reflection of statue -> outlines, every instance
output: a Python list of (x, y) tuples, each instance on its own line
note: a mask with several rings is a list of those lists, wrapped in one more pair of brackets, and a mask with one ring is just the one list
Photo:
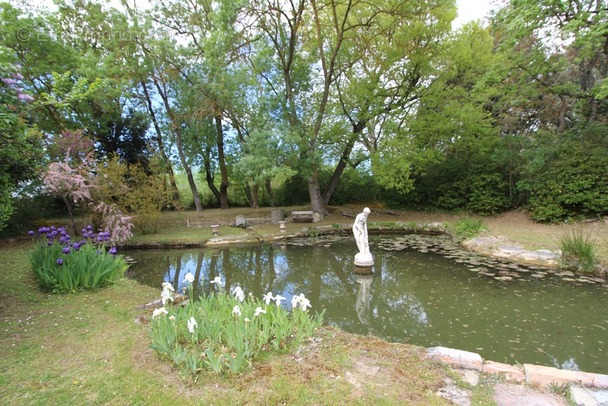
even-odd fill
[(360, 285), (359, 289), (357, 293), (355, 308), (359, 319), (361, 323), (369, 327), (369, 319), (368, 319), (371, 295), (371, 283), (373, 279), (373, 275), (357, 275), (356, 280)]
[(367, 218), (370, 212), (370, 209), (366, 207), (363, 212), (357, 215), (352, 228), (356, 243), (359, 250), (359, 253), (355, 255), (355, 265), (368, 267), (373, 265), (373, 258), (369, 249), (367, 225)]

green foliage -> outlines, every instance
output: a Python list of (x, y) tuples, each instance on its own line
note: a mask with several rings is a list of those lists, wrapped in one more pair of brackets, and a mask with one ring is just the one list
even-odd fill
[(566, 383), (551, 382), (549, 388), (550, 392), (561, 396), (567, 396), (569, 392), (570, 386)]
[(299, 174), (298, 174), (286, 180), (283, 184), (279, 186), (275, 194), (276, 204), (284, 206), (290, 206), (299, 205), (307, 203), (309, 198), (306, 185), (306, 179)]
[(403, 224), (392, 221), (377, 221), (379, 222), (374, 222), (369, 224), (369, 228), (389, 229), (392, 230), (403, 229), (408, 226), (404, 226)]
[(15, 63), (11, 53), (4, 45), (0, 45), (0, 183), (0, 231), (5, 227), (14, 211), (13, 202), (13, 195), (18, 189), (19, 184), (30, 180), (36, 177), (41, 158), (41, 134), (27, 122), (27, 116), (33, 99), (23, 88), (23, 77), (21, 73), (22, 69)]
[(415, 180), (415, 190), (410, 193), (406, 200), (411, 205), (426, 208), (430, 207), (445, 210), (457, 211), (462, 210), (484, 215), (489, 215), (501, 212), (510, 207), (509, 190), (508, 183), (504, 174), (505, 168), (493, 159), (501, 159), (494, 156), (488, 156), (482, 151), (473, 152), (465, 159), (455, 157), (446, 159), (442, 162), (425, 166)]
[[(373, 174), (369, 170), (362, 168), (352, 169), (354, 168), (347, 168), (342, 175), (339, 182), (330, 199), (330, 204), (339, 205), (353, 203), (368, 203), (375, 200), (382, 188), (374, 178)], [(332, 169), (325, 167), (320, 176), (322, 185), (326, 185), (329, 181)]]
[(482, 220), (477, 218), (470, 218), (466, 217), (459, 220), (455, 223), (449, 227), (458, 240), (464, 240), (472, 238), (480, 234), (484, 229), (484, 224)]
[[(0, 191), (0, 231), (6, 226), (8, 221), (14, 212), (15, 210), (12, 203), (12, 198), (8, 188), (2, 187)], [(5, 182), (0, 181), (0, 184), (4, 184)]]
[(529, 194), (529, 205), (535, 220), (545, 222), (563, 221), (573, 218), (601, 216), (608, 213), (608, 136), (606, 126), (592, 126), (578, 134), (570, 133), (557, 139), (550, 134), (543, 138), (538, 138), (537, 143), (525, 153), (528, 159), (523, 180), (517, 184), (519, 189)]
[(500, 173), (479, 174), (469, 179), (466, 209), (471, 212), (486, 215), (490, 215), (498, 213), (509, 207), (510, 202), (506, 194), (507, 188), (507, 184)]
[[(84, 240), (80, 242), (70, 243), (70, 238), (63, 228), (43, 227), (38, 230), (36, 246), (29, 256), (30, 261), (36, 280), (42, 288), (58, 293), (70, 293), (85, 289), (92, 289), (102, 287), (111, 283), (123, 276), (128, 266), (121, 256), (116, 256), (116, 249), (112, 248), (107, 252), (103, 243), (106, 239), (107, 233), (92, 234), (91, 229), (84, 231)], [(29, 233), (34, 237), (34, 231)]]
[(320, 231), (318, 228), (314, 226), (311, 226), (307, 228), (307, 232), (306, 233), (308, 237), (317, 237), (320, 235)]
[[(200, 371), (207, 370), (219, 374), (237, 374), (252, 366), (252, 362), (271, 353), (281, 353), (296, 347), (307, 337), (312, 336), (315, 330), (323, 324), (323, 312), (312, 317), (306, 309), (311, 305), (303, 295), (295, 296), (292, 300), (292, 311), (288, 312), (279, 303), (286, 298), (278, 296), (274, 297), (270, 292), (264, 296), (264, 301), (251, 297), (246, 298), (240, 286), (236, 288), (233, 294), (223, 291), (216, 280), (219, 291), (201, 295), (194, 300), (192, 284), (190, 288), (190, 300), (183, 306), (163, 307), (154, 311), (151, 329), (152, 349), (162, 357), (169, 360), (183, 374), (195, 378)], [(172, 299), (172, 286), (165, 283), (162, 296), (164, 304)]]
[(114, 156), (99, 166), (97, 179), (96, 198), (103, 202), (116, 205), (122, 211), (132, 216), (133, 222), (142, 233), (153, 233), (157, 231), (159, 217), (161, 212), (171, 201), (171, 193), (164, 175), (161, 174), (160, 166), (154, 157), (151, 161), (149, 166), (150, 172), (146, 172), (146, 168), (139, 164), (125, 164), (118, 156)]
[(563, 234), (559, 239), (559, 245), (562, 252), (561, 261), (561, 267), (579, 272), (593, 272), (598, 261), (597, 256), (597, 249), (596, 240), (588, 235), (585, 235), (580, 229)]

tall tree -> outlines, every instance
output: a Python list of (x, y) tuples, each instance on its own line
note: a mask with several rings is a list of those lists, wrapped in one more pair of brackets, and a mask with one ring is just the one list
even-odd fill
[[(296, 140), (300, 155), (300, 171), (307, 177), (309, 194), (312, 210), (327, 214), (327, 203), (357, 141), (363, 141), (363, 130), (377, 130), (379, 117), (391, 110), (404, 109), (429, 72), (424, 70), (431, 59), (424, 56), (449, 28), (449, 23), (454, 15), (454, 1), (416, 2), (396, 2), (386, 1), (371, 3), (364, 1), (300, 1), (287, 3), (269, 0), (252, 2), (251, 13), (256, 19), (257, 32), (261, 32), (260, 42), (271, 47), (274, 65), (264, 78), (280, 100), (282, 114)], [(341, 156), (327, 191), (323, 194), (319, 171), (326, 158), (323, 153), (329, 146)], [(382, 67), (382, 57), (390, 58)], [(425, 50), (415, 44), (427, 45)]]
[[(349, 136), (339, 153), (340, 158), (324, 195), (326, 202), (330, 199), (338, 179), (347, 164), (355, 166), (372, 154), (377, 153), (392, 136), (403, 128), (407, 128), (421, 96), (435, 77), (445, 48), (442, 44), (447, 41), (451, 22), (455, 15), (454, 1), (440, 1), (428, 2), (375, 2), (370, 19), (356, 28), (356, 34), (349, 37), (346, 56), (340, 56), (341, 75), (336, 83), (337, 93), (337, 107), (344, 119)], [(388, 167), (402, 173), (395, 180), (408, 172), (402, 165), (382, 165), (382, 160), (374, 159), (374, 172), (384, 178)]]
[[(230, 79), (234, 77), (234, 66), (241, 57), (241, 48), (245, 45), (241, 34), (243, 22), (239, 17), (244, 1), (225, 0), (221, 1), (196, 0), (187, 3), (172, 1), (161, 2), (157, 8), (157, 21), (176, 35), (180, 35), (188, 44), (191, 57), (197, 61), (196, 69), (181, 72), (195, 93), (189, 98), (194, 102), (190, 107), (193, 117), (199, 120), (210, 118), (214, 121), (214, 136), (215, 166), (219, 171), (219, 198), (221, 207), (226, 209), (229, 205), (228, 197), (229, 177), (225, 145), (228, 111), (232, 110), (234, 105), (234, 96), (238, 82)], [(207, 173), (207, 178), (214, 178), (212, 174)], [(202, 139), (209, 141), (211, 137), (202, 137)], [(204, 150), (208, 151), (211, 149), (208, 145)], [(205, 167), (210, 168), (212, 164)]]
[(510, 71), (507, 80), (535, 90), (543, 101), (537, 107), (536, 122), (532, 124), (535, 128), (555, 129), (559, 134), (584, 122), (602, 122), (608, 117), (608, 30), (608, 8), (603, 1), (591, 0), (573, 1), (521, 0), (511, 2), (499, 11), (493, 20), (494, 35), (502, 51), (510, 53)]

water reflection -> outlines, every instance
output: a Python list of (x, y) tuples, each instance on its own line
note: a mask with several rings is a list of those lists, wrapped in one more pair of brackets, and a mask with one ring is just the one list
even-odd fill
[(473, 273), (464, 265), (440, 255), (424, 254), (411, 250), (391, 252), (376, 248), (374, 274), (370, 276), (356, 275), (354, 271), (352, 241), (309, 246), (260, 245), (189, 251), (133, 251), (128, 254), (139, 261), (130, 272), (133, 278), (159, 289), (163, 281), (171, 282), (178, 289), (185, 288), (184, 277), (189, 272), (195, 275), (197, 290), (215, 289), (210, 283), (216, 276), (221, 278), (227, 291), (239, 285), (245, 292), (260, 297), (268, 291), (288, 298), (284, 306), (289, 307), (293, 296), (304, 292), (317, 312), (326, 308), (326, 322), (353, 333), (374, 335), (390, 341), (411, 343), (428, 347), (442, 345), (480, 353), (484, 358), (507, 363), (532, 363), (608, 374), (608, 356), (604, 350), (608, 323), (607, 289), (597, 286), (572, 285), (553, 279), (539, 280), (525, 276), (510, 282), (502, 282)]
[(360, 285), (357, 292), (355, 307), (359, 321), (364, 325), (368, 327), (370, 326), (369, 317), (370, 310), (371, 290), (371, 284), (373, 279), (373, 275), (355, 275), (356, 282)]

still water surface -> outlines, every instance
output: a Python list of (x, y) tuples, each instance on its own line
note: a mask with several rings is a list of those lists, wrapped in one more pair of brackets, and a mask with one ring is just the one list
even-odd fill
[(506, 282), (479, 275), (463, 264), (441, 255), (408, 249), (397, 251), (383, 250), (381, 240), (377, 237), (369, 241), (375, 261), (373, 276), (359, 276), (354, 273), (353, 259), (356, 251), (352, 238), (308, 246), (268, 244), (195, 250), (129, 251), (128, 255), (138, 261), (129, 271), (130, 276), (144, 284), (160, 288), (163, 281), (171, 282), (179, 290), (185, 287), (184, 276), (189, 272), (193, 273), (201, 288), (207, 291), (215, 288), (208, 282), (220, 276), (227, 290), (238, 286), (258, 297), (269, 291), (287, 297), (287, 307), (293, 295), (303, 293), (311, 300), (312, 311), (326, 309), (325, 322), (352, 333), (376, 336), (388, 341), (414, 344), (426, 347), (445, 346), (479, 353), (485, 359), (512, 364), (529, 363), (604, 374), (608, 373), (608, 288), (597, 285), (575, 284), (553, 276), (537, 279), (525, 274), (520, 278)]

